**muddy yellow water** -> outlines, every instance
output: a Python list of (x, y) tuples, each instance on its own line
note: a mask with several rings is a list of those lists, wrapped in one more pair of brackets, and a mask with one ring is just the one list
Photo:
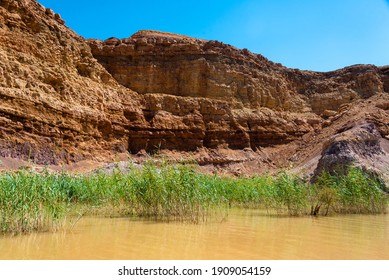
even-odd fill
[(231, 212), (225, 221), (212, 221), (199, 225), (180, 223), (162, 223), (126, 218), (82, 218), (73, 229), (54, 233), (41, 233), (12, 237), (0, 237), (0, 259), (389, 259), (389, 215), (353, 215), (315, 218), (311, 217), (281, 217), (267, 216), (258, 211), (236, 210)]

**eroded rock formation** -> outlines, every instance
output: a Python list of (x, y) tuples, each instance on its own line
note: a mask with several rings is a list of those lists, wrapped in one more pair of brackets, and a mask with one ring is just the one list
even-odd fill
[(139, 106), (138, 95), (119, 85), (93, 57), (85, 40), (66, 27), (60, 17), (33, 0), (16, 1), (2, 0), (0, 6), (0, 156), (26, 159), (41, 164), (55, 164), (76, 161), (118, 151), (127, 151), (128, 133), (123, 126), (127, 121), (127, 114), (135, 121), (138, 113), (143, 116)]
[(126, 39), (89, 40), (93, 55), (112, 75), (121, 84), (138, 92), (143, 96), (145, 104), (144, 113), (147, 124), (130, 135), (130, 142), (134, 143), (133, 151), (155, 147), (184, 150), (195, 150), (202, 147), (211, 148), (225, 147), (231, 149), (241, 149), (248, 148), (256, 150), (272, 146), (283, 145), (293, 142), (305, 135), (316, 132), (327, 126), (353, 103), (384, 93), (388, 86), (387, 69), (369, 65), (356, 65), (332, 72), (324, 73), (285, 68), (247, 50), (240, 50), (220, 42), (201, 40), (173, 34), (153, 31), (141, 31)]
[[(357, 65), (326, 73), (289, 69), (245, 49), (241, 50), (220, 42), (196, 39), (184, 36), (154, 31), (141, 31), (126, 39), (85, 40), (64, 25), (65, 21), (56, 13), (33, 0), (1, 0), (0, 8), (0, 158), (28, 159), (39, 164), (59, 164), (77, 162), (86, 159), (98, 161), (112, 161), (116, 154), (142, 155), (146, 152), (159, 151), (166, 156), (177, 160), (191, 158), (203, 165), (220, 166), (229, 173), (240, 174), (288, 168), (311, 174), (318, 164), (330, 137), (353, 127), (365, 122), (375, 126), (384, 148), (387, 144), (389, 118), (388, 114), (389, 68), (370, 65)], [(383, 149), (382, 157), (387, 156), (387, 150)]]
[(383, 139), (373, 123), (363, 123), (365, 124), (356, 125), (349, 128), (346, 127), (344, 131), (341, 131), (328, 139), (323, 148), (323, 151), (317, 167), (315, 171), (315, 175), (319, 175), (324, 171), (328, 172), (332, 174), (339, 173), (346, 173), (349, 166), (377, 166), (383, 163), (389, 167), (389, 162), (385, 158), (381, 159), (381, 157), (385, 154), (384, 150), (381, 146)]

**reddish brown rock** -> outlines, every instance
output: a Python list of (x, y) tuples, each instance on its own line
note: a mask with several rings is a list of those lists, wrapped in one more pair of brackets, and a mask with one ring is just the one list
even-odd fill
[[(141, 31), (126, 39), (111, 38), (105, 41), (89, 40), (93, 55), (112, 75), (121, 84), (142, 94), (145, 100), (145, 111), (146, 127), (138, 128), (130, 137), (138, 148), (150, 149), (152, 147), (183, 150), (195, 150), (202, 147), (211, 148), (225, 147), (233, 149), (260, 148), (292, 142), (305, 134), (321, 127), (322, 118), (333, 118), (324, 125), (329, 125), (346, 104), (384, 92), (383, 79), (383, 71), (372, 65), (358, 65), (327, 73), (321, 73), (289, 69), (269, 61), (260, 55), (253, 54), (247, 50), (240, 50), (220, 42), (201, 40), (179, 35), (154, 31)], [(191, 132), (185, 133), (182, 127), (177, 131), (163, 126), (162, 121), (156, 122), (153, 118), (161, 111), (169, 112), (164, 119), (167, 123), (177, 121), (184, 115), (196, 112), (203, 123), (198, 129), (202, 133), (196, 133), (197, 137)], [(165, 139), (173, 137), (176, 131), (178, 141), (175, 146)], [(183, 103), (190, 103), (191, 111), (181, 109)], [(160, 131), (156, 133), (141, 132), (147, 130)], [(142, 146), (136, 139), (143, 139)], [(179, 146), (183, 139), (186, 145)], [(162, 133), (160, 129), (171, 132)]]
[(14, 1), (0, 1), (0, 151), (0, 156), (25, 159), (40, 164), (58, 164), (90, 158), (109, 158), (110, 154), (127, 150), (128, 131), (124, 128), (128, 121), (123, 113), (132, 114), (132, 119), (143, 118), (138, 99), (136, 94), (118, 84), (94, 59), (88, 46), (83, 39), (64, 26), (59, 16), (32, 0)]
[[(32, 0), (2, 0), (0, 7), (0, 156), (10, 162), (14, 159), (23, 159), (42, 164), (76, 163), (87, 159), (95, 161), (110, 161), (121, 153), (137, 160), (146, 152), (158, 152), (174, 160), (196, 160), (205, 170), (231, 173), (238, 175), (289, 168), (305, 173), (313, 173), (321, 157), (324, 143), (344, 129), (363, 122), (374, 125), (382, 140), (389, 136), (388, 98), (389, 84), (389, 68), (370, 65), (357, 65), (326, 73), (289, 69), (245, 49), (241, 50), (217, 41), (209, 41), (155, 31), (141, 31), (126, 39), (85, 40), (66, 27), (60, 16)], [(388, 149), (384, 149), (381, 157), (385, 158)], [(387, 163), (383, 158), (379, 170)]]

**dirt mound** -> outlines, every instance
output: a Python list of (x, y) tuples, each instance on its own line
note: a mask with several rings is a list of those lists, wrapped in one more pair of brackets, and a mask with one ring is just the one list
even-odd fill
[(370, 170), (375, 173), (379, 171), (380, 167), (389, 166), (389, 158), (382, 146), (387, 145), (387, 140), (383, 139), (373, 123), (365, 123), (367, 124), (357, 125), (335, 135), (325, 143), (323, 151), (316, 170), (315, 171), (315, 176), (319, 175), (324, 171), (331, 173), (340, 172), (345, 174), (349, 165), (357, 166), (363, 169)]

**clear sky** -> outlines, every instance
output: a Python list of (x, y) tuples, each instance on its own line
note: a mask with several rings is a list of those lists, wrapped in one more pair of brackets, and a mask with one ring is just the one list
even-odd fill
[(381, 65), (389, 65), (389, 0), (239, 0), (187, 0), (171, 1), (151, 0), (143, 1), (119, 0), (115, 1), (99, 0), (37, 0), (42, 4), (60, 14), (68, 26), (84, 37), (104, 39), (111, 37), (125, 38), (140, 30), (149, 29), (177, 33), (199, 38), (217, 40), (242, 48), (246, 48), (255, 53), (259, 53), (271, 60), (293, 68), (321, 71), (328, 71), (359, 63)]

